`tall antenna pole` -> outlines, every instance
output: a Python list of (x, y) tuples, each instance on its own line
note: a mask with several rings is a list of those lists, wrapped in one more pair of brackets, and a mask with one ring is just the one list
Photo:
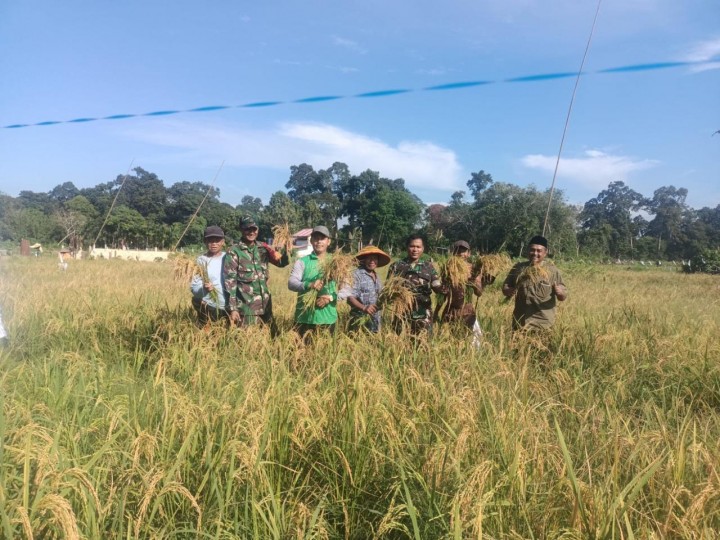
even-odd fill
[(570, 102), (567, 113), (556, 162), (553, 175), (549, 197), (548, 204), (544, 221), (542, 233), (545, 237), (547, 228), (549, 216), (556, 180), (560, 160), (566, 134), (569, 124), (574, 101), (579, 82), (588, 53), (596, 24), (602, 0), (598, 0), (597, 6), (593, 22), (584, 53), (580, 67), (578, 71)]
[(100, 228), (100, 229), (93, 244), (93, 248), (96, 244), (109, 218), (111, 212), (116, 202), (120, 192), (123, 186), (129, 175), (129, 173), (132, 168), (134, 161), (134, 157), (124, 176), (120, 186), (114, 197), (110, 207), (107, 213), (104, 221)]
[(214, 187), (216, 181), (224, 165), (225, 160), (223, 160), (210, 185), (199, 205), (195, 211), (185, 229), (178, 239), (172, 251), (176, 251), (179, 244), (182, 239), (195, 219), (199, 212), (199, 211)]

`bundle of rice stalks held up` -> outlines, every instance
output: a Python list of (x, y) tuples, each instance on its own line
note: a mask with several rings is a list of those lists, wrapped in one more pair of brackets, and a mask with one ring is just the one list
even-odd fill
[(463, 286), (468, 283), (471, 276), (471, 267), (465, 260), (460, 257), (454, 256), (450, 256), (445, 264), (442, 272), (445, 279), (450, 282), (451, 287), (456, 288)]
[(277, 225), (272, 227), (273, 240), (272, 245), (273, 249), (278, 250), (284, 249), (288, 255), (292, 253), (293, 247), (293, 239), (288, 222), (283, 225)]
[(549, 281), (550, 276), (547, 270), (541, 265), (537, 265), (529, 264), (520, 274), (517, 279), (517, 283), (527, 280), (531, 281), (535, 285), (543, 281)]
[[(333, 253), (335, 254), (325, 256), (320, 262), (319, 267), (320, 275), (324, 286), (331, 282), (335, 282), (338, 291), (345, 286), (351, 286), (353, 273), (357, 266), (354, 256), (340, 252)], [(318, 298), (319, 294), (318, 290), (312, 289), (306, 293), (303, 299), (303, 309), (306, 311), (311, 311), (315, 309), (315, 304)]]
[(512, 260), (505, 254), (486, 254), (478, 257), (473, 264), (472, 275), (478, 275), (485, 280), (495, 278), (501, 273), (509, 271), (512, 266)]
[(402, 318), (408, 315), (414, 309), (414, 296), (411, 289), (408, 280), (400, 276), (393, 276), (384, 283), (378, 298), (378, 306), (394, 318)]
[(185, 284), (191, 280), (194, 276), (198, 275), (202, 277), (204, 282), (209, 280), (207, 273), (207, 266), (203, 267), (197, 263), (196, 259), (184, 254), (178, 254), (178, 256), (172, 259), (173, 264), (174, 278), (176, 282)]
[[(208, 283), (210, 280), (208, 269), (208, 263), (198, 263), (196, 259), (183, 254), (173, 259), (174, 278), (176, 282), (186, 284), (196, 276), (200, 276), (203, 283)], [(219, 292), (214, 289), (209, 294), (217, 306), (219, 298)]]

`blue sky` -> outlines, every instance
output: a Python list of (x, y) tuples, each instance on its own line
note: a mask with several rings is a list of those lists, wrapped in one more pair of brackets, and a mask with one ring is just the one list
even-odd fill
[[(464, 189), (471, 172), (483, 169), (499, 181), (549, 188), (575, 78), (509, 83), (507, 79), (545, 73), (574, 72), (579, 68), (597, 4), (595, 0), (322, 1), (286, 2), (207, 1), (2, 1), (0, 5), (0, 126), (268, 101), (285, 102), (277, 106), (39, 126), (0, 130), (0, 191), (15, 196), (22, 190), (47, 191), (68, 180), (81, 188), (112, 180), (132, 164), (157, 174), (168, 186), (182, 180), (212, 181), (224, 161), (217, 179), (223, 201), (236, 205), (244, 195), (259, 196), (264, 202), (287, 182), (290, 166), (306, 162), (319, 169), (343, 160), (355, 174), (371, 168), (390, 178), (404, 178), (407, 186), (427, 203), (447, 202), (454, 190)], [(617, 179), (648, 196), (665, 184), (689, 189), (688, 203), (695, 208), (720, 205), (720, 135), (710, 136), (720, 128), (720, 4), (714, 0), (603, 0), (567, 134), (556, 183), (571, 203), (583, 203)], [(445, 91), (415, 91), (387, 97), (341, 99), (315, 103), (286, 103), (313, 96), (348, 96), (388, 89), (419, 89), (456, 82), (483, 80), (495, 83)], [(637, 64), (676, 61), (696, 64), (666, 69), (597, 74), (604, 69)]]

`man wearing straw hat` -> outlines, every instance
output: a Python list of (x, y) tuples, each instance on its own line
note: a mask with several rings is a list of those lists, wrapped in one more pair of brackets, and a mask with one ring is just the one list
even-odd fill
[(206, 227), (204, 234), (204, 240), (207, 250), (204, 254), (199, 256), (196, 261), (197, 268), (203, 270), (202, 275), (197, 274), (193, 276), (190, 286), (192, 297), (192, 304), (197, 314), (198, 324), (203, 327), (210, 320), (214, 321), (228, 318), (225, 308), (225, 300), (222, 283), (222, 273), (225, 239), (223, 230), (215, 225)]
[(380, 311), (378, 305), (378, 297), (382, 288), (382, 282), (375, 269), (386, 266), (390, 261), (390, 257), (382, 250), (374, 246), (366, 246), (357, 253), (356, 258), (360, 267), (353, 274), (353, 284), (342, 289), (339, 294), (339, 299), (346, 299), (351, 308), (349, 324), (351, 330), (355, 331), (364, 328), (373, 333), (378, 333), (380, 326)]
[(241, 219), (240, 227), (242, 236), (240, 240), (227, 251), (223, 265), (224, 282), (229, 315), (232, 324), (240, 326), (249, 326), (261, 322), (270, 325), (271, 333), (275, 333), (272, 309), (272, 300), (267, 283), (269, 275), (268, 264), (278, 267), (286, 267), (289, 263), (288, 253), (281, 253), (275, 250), (266, 243), (257, 241), (259, 229), (253, 217), (247, 216)]
[(534, 237), (529, 241), (528, 252), (528, 261), (515, 264), (509, 273), (502, 287), (503, 294), (509, 298), (515, 295), (515, 304), (512, 323), (513, 330), (550, 329), (554, 323), (556, 313), (556, 305), (558, 301), (564, 301), (567, 297), (568, 293), (559, 270), (552, 264), (544, 260), (548, 252), (548, 240), (540, 235)]

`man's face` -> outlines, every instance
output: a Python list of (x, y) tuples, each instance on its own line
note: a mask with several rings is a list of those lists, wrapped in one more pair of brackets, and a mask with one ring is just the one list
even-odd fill
[(253, 226), (253, 227), (242, 228), (242, 233), (243, 239), (245, 243), (250, 243), (250, 244), (254, 243), (257, 238), (258, 234), (258, 228)]
[(540, 264), (544, 259), (547, 253), (547, 248), (541, 245), (531, 244), (528, 248), (528, 258), (531, 263), (536, 264)]
[(224, 246), (225, 242), (223, 237), (208, 237), (210, 238), (205, 238), (205, 242), (207, 249), (210, 254), (214, 256), (221, 252)]
[(329, 238), (318, 232), (313, 232), (310, 238), (310, 242), (314, 250), (317, 255), (321, 255), (326, 253), (331, 241)]
[(456, 252), (456, 256), (466, 260), (470, 257), (470, 251), (464, 248), (458, 248), (460, 249)]
[(424, 251), (424, 245), (422, 239), (414, 239), (409, 242), (407, 247), (409, 259), (413, 261), (418, 260)]
[(376, 269), (378, 264), (378, 256), (374, 254), (370, 254), (372, 255), (367, 255), (361, 258), (361, 262), (365, 269), (369, 271), (372, 271)]

